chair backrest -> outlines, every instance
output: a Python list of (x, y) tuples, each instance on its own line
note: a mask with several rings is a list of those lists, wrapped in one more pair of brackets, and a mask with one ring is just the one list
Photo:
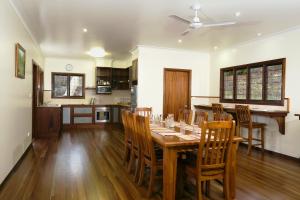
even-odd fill
[(197, 124), (200, 128), (201, 127), (203, 122), (206, 121), (208, 121), (208, 113), (204, 111), (198, 110), (195, 111), (194, 122), (193, 122), (196, 126)]
[(223, 112), (223, 105), (218, 103), (212, 103), (212, 111), (214, 116), (214, 120), (217, 121), (219, 121), (215, 119), (215, 117), (218, 118), (220, 118), (220, 116)]
[(128, 128), (128, 132), (131, 137), (133, 146), (136, 148), (139, 148), (140, 146), (139, 136), (137, 131), (136, 120), (136, 115), (134, 113), (130, 112), (128, 112), (127, 118)]
[(251, 115), (250, 110), (248, 105), (235, 105), (235, 109), (236, 113), (237, 121), (238, 124), (242, 123), (243, 124), (247, 124), (251, 125), (252, 123)]
[(216, 121), (208, 122), (204, 121), (203, 124), (201, 133), (207, 133), (201, 135), (198, 153), (198, 157), (197, 166), (201, 174), (201, 171), (219, 169), (224, 169), (228, 163), (231, 150), (232, 146), (232, 142), (235, 130), (235, 121)]
[(233, 118), (231, 114), (223, 112), (223, 113), (219, 115), (214, 113), (213, 116), (214, 114), (214, 121), (228, 121), (233, 120)]
[(131, 137), (129, 129), (128, 121), (128, 117), (129, 111), (125, 110), (122, 110), (121, 113), (122, 123), (124, 128), (125, 138), (125, 142), (129, 141), (130, 139), (131, 141)]
[(152, 107), (137, 107), (139, 108), (135, 108), (135, 114), (139, 115), (144, 116), (150, 117), (152, 114)]
[(193, 111), (189, 109), (183, 108), (185, 109), (180, 109), (179, 112), (177, 121), (181, 121), (182, 120), (186, 122), (184, 123), (191, 124), (192, 120), (192, 117)]
[(150, 128), (150, 124), (149, 117), (145, 116), (136, 116), (137, 130), (138, 131), (140, 136), (141, 136), (141, 150), (144, 155), (147, 158), (152, 161), (152, 160), (155, 161), (156, 160), (155, 156), (155, 153), (152, 138)]

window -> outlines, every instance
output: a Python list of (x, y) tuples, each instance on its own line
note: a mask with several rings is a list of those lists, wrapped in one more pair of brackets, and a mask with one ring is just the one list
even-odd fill
[(283, 59), (279, 59), (244, 65), (221, 69), (220, 74), (220, 102), (237, 103), (264, 104), (267, 105), (284, 105), (285, 67), (286, 60), (284, 57)]
[(58, 73), (52, 73), (52, 98), (84, 98), (85, 96), (85, 76), (84, 74)]

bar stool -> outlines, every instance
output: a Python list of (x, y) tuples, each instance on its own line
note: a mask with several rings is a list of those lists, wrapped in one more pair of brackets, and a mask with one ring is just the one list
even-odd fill
[(139, 108), (135, 108), (135, 114), (142, 116), (144, 116), (151, 117), (152, 113), (152, 107), (137, 107)]
[(193, 111), (189, 109), (183, 108), (185, 109), (179, 109), (178, 117), (177, 121), (185, 121), (186, 124), (190, 124), (192, 123), (192, 119)]
[[(248, 105), (236, 105), (235, 107), (237, 120), (238, 124), (238, 135), (240, 135), (240, 131), (241, 127), (248, 129), (248, 138), (242, 138), (246, 140), (245, 142), (248, 142), (248, 155), (251, 155), (252, 146), (261, 146), (261, 149), (264, 154), (264, 128), (266, 124), (257, 122), (252, 122), (252, 120), (249, 107)], [(259, 129), (260, 131), (260, 138), (253, 138), (253, 135), (252, 130), (255, 129)], [(252, 144), (253, 140), (256, 141), (258, 141), (260, 143)]]
[(222, 113), (223, 115), (223, 105), (218, 103), (212, 103), (212, 110), (215, 122), (216, 120), (217, 122), (219, 118), (220, 120)]
[(200, 110), (196, 110), (195, 113), (194, 120), (193, 124), (196, 125), (197, 125), (201, 128), (202, 127), (202, 123), (205, 121), (208, 121), (208, 113)]

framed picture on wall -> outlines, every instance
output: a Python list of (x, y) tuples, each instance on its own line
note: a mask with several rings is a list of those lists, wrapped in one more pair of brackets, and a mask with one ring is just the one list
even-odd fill
[(15, 47), (15, 76), (19, 78), (25, 79), (25, 70), (26, 56), (26, 52), (24, 48), (18, 43), (17, 43)]

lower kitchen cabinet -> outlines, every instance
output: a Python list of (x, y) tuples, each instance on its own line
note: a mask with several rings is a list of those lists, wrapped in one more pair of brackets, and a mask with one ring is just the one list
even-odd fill
[(103, 127), (107, 125), (115, 124), (119, 124), (122, 122), (121, 119), (121, 110), (129, 107), (118, 105), (78, 105), (75, 104), (71, 105), (63, 105), (62, 108), (62, 117), (63, 115), (62, 121), (63, 127), (64, 129), (83, 128), (99, 128)]
[(35, 125), (36, 137), (39, 138), (51, 137), (55, 137), (59, 136), (61, 129), (61, 108), (59, 107), (50, 107), (44, 106), (46, 107), (37, 107), (36, 110), (36, 116)]

